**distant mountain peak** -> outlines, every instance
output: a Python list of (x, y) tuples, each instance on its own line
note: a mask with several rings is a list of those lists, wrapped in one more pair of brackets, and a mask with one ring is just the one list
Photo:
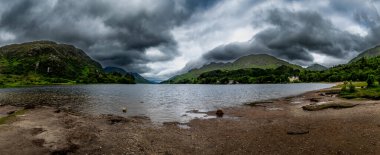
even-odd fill
[(315, 63), (305, 69), (315, 71), (321, 71), (329, 69), (328, 68), (324, 66), (317, 63)]
[(186, 79), (191, 79), (196, 78), (201, 74), (209, 71), (218, 70), (235, 70), (249, 68), (271, 69), (273, 69), (282, 66), (287, 66), (298, 69), (302, 69), (302, 67), (285, 61), (277, 58), (268, 54), (251, 54), (249, 55), (243, 56), (239, 58), (232, 62), (225, 63), (217, 62), (211, 62), (197, 69), (193, 69), (186, 73), (181, 75), (178, 75), (169, 79), (171, 81), (178, 81)]
[(103, 69), (105, 71), (103, 72), (110, 73), (118, 73), (124, 75), (128, 74), (132, 75), (135, 79), (135, 82), (138, 83), (155, 83), (146, 79), (142, 76), (139, 74), (135, 72), (128, 72), (123, 69), (118, 67), (108, 66)]

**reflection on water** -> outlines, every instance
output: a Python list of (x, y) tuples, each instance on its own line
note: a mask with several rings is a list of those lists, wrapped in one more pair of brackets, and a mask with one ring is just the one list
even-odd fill
[[(219, 108), (240, 105), (243, 103), (274, 98), (282, 97), (299, 94), (308, 91), (330, 87), (333, 85), (329, 84), (266, 84), (244, 85), (155, 85), (145, 84), (129, 85), (107, 84), (99, 84), (95, 85), (54, 86), (23, 88), (0, 89), (0, 104), (7, 104), (18, 105), (31, 104), (65, 106), (69, 107), (73, 110), (93, 114), (111, 114), (132, 116), (141, 115), (150, 117), (155, 122), (177, 121), (181, 122), (185, 122), (192, 118), (186, 111), (194, 110), (207, 111)], [(127, 107), (127, 113), (122, 112), (123, 107)]]

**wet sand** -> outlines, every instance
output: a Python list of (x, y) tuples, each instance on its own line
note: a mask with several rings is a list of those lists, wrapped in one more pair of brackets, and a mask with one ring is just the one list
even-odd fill
[[(37, 107), (33, 109), (28, 109), (23, 113), (10, 118), (0, 126), (0, 146), (1, 154), (380, 154), (380, 101), (356, 100), (347, 100), (339, 98), (334, 95), (325, 95), (325, 90), (319, 90), (292, 97), (277, 99), (256, 104), (252, 106), (247, 105), (224, 109), (225, 117), (209, 119), (196, 119), (186, 124), (189, 128), (184, 128), (176, 123), (167, 123), (160, 125), (151, 122), (148, 118), (138, 117), (125, 118), (109, 115), (93, 116), (61, 110), (51, 107)], [(349, 103), (358, 105), (352, 108), (336, 109), (327, 109), (316, 111), (304, 111), (301, 106), (312, 104), (331, 103)], [(18, 107), (8, 106), (0, 106), (0, 116), (7, 116), (9, 112), (22, 109)], [(216, 112), (209, 112), (210, 116)]]

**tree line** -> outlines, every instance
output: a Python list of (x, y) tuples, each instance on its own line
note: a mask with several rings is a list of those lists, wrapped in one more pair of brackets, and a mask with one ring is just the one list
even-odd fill
[[(216, 70), (207, 72), (200, 74), (197, 78), (187, 79), (180, 80), (180, 81), (176, 83), (191, 84), (226, 84), (237, 83), (246, 84), (269, 83), (278, 83), (301, 82), (330, 82), (353, 81), (366, 81), (370, 75), (375, 81), (380, 80), (380, 56), (376, 57), (368, 58), (362, 58), (356, 61), (352, 62), (348, 64), (338, 65), (324, 71), (314, 71), (303, 69), (297, 69), (284, 65), (274, 69), (263, 69), (255, 68), (232, 70)], [(291, 81), (290, 77), (298, 77), (293, 81)]]

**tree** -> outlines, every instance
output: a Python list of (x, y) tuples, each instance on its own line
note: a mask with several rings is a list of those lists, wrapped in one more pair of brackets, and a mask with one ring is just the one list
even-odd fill
[(374, 87), (375, 79), (374, 75), (370, 74), (372, 75), (369, 75), (366, 82), (367, 82), (367, 86), (368, 88), (373, 87)]

